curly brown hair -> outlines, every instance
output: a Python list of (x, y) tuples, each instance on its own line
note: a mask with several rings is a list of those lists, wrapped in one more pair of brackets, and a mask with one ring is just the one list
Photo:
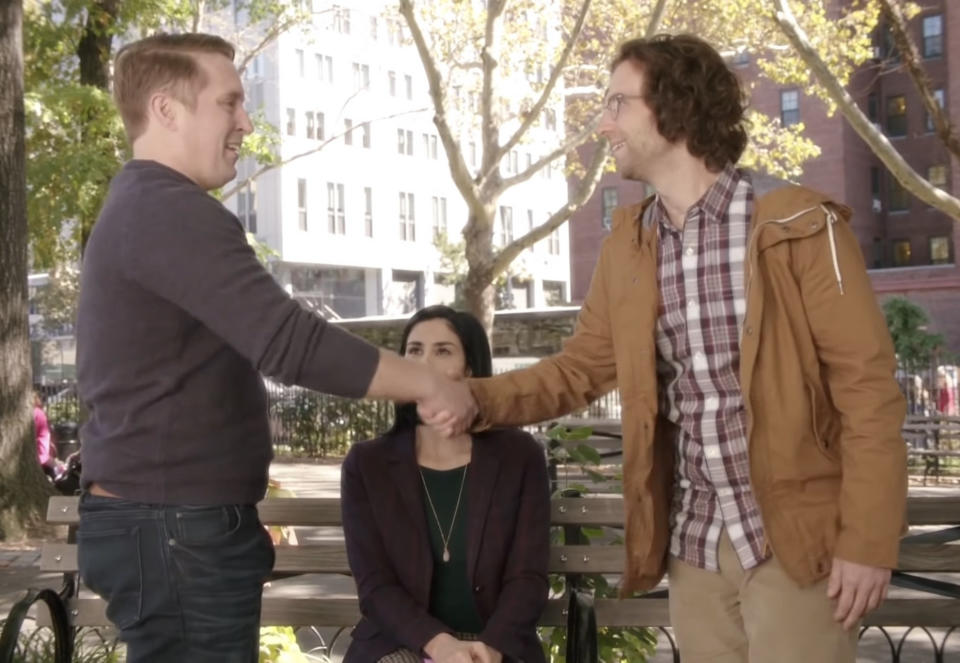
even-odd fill
[(645, 79), (644, 100), (654, 113), (659, 133), (670, 143), (685, 139), (689, 153), (703, 159), (709, 170), (717, 173), (729, 163), (737, 163), (747, 143), (744, 115), (745, 99), (739, 80), (716, 50), (701, 38), (688, 34), (660, 34), (648, 39), (633, 39), (623, 43), (611, 65), (611, 72), (625, 60), (642, 69)]

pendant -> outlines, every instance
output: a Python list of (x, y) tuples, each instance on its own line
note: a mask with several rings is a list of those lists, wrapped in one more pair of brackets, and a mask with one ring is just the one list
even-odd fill
[(444, 563), (449, 562), (450, 560), (450, 555), (448, 550), (445, 546), (442, 557)]

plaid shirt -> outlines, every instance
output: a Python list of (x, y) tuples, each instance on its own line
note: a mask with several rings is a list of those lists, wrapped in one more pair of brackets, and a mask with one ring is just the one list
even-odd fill
[(739, 379), (740, 335), (745, 310), (744, 261), (754, 193), (749, 176), (728, 165), (700, 200), (688, 210), (683, 231), (678, 231), (671, 223), (659, 198), (654, 202), (654, 221), (659, 224), (658, 281), (660, 300), (657, 328), (658, 374), (662, 412), (679, 427), (674, 499), (672, 504), (670, 554), (689, 564), (712, 571), (718, 570), (717, 549), (721, 530), (725, 527), (744, 569), (754, 568), (765, 559), (763, 523), (750, 485), (745, 413)]

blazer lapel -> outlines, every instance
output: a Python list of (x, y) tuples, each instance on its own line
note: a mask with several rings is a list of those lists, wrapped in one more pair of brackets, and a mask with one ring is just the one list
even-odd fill
[(390, 470), (389, 476), (395, 485), (400, 497), (400, 503), (414, 525), (416, 538), (421, 543), (419, 547), (423, 553), (420, 557), (425, 560), (430, 560), (428, 578), (432, 570), (432, 564), (429, 541), (429, 535), (426, 527), (421, 489), (421, 480), (416, 459), (414, 431), (410, 430), (399, 433), (392, 444), (388, 460)]
[(499, 459), (495, 451), (495, 447), (474, 435), (468, 477), (469, 481), (468, 492), (468, 542), (467, 572), (468, 578), (473, 579), (478, 559), (480, 546), (484, 538), (485, 525), (494, 493), (499, 471)]

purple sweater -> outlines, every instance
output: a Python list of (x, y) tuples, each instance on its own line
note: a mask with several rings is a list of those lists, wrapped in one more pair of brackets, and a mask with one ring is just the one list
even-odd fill
[(293, 301), (259, 263), (236, 217), (184, 175), (152, 161), (130, 161), (116, 176), (85, 250), (81, 281), (77, 326), (79, 390), (91, 414), (81, 432), (84, 488), (95, 482), (126, 499), (161, 504), (211, 504), (254, 503), (264, 496), (269, 462), (272, 458), (265, 392), (260, 372), (280, 381), (338, 395), (359, 397), (366, 393), (378, 362), (377, 348), (330, 324)]

